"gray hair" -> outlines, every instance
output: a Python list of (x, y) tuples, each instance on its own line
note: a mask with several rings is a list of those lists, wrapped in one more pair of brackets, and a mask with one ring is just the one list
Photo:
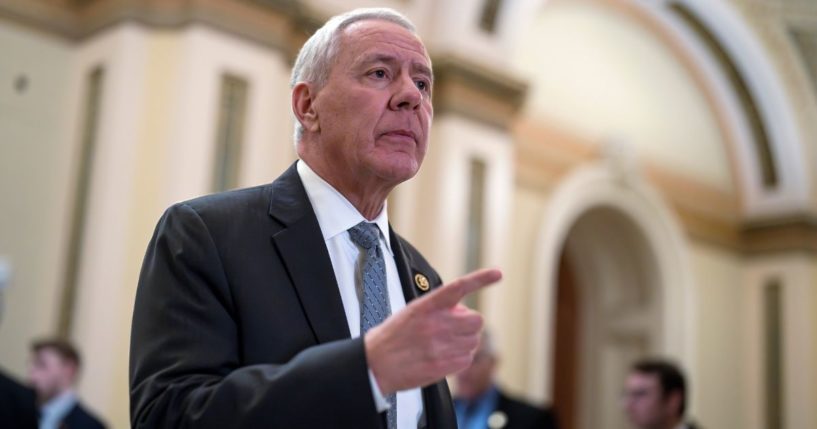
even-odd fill
[[(416, 34), (416, 28), (405, 16), (389, 8), (360, 8), (332, 17), (307, 40), (301, 49), (293, 67), (290, 82), (290, 89), (300, 82), (306, 82), (316, 84), (318, 89), (322, 88), (326, 83), (338, 52), (338, 48), (341, 32), (353, 23), (366, 20), (377, 20), (390, 22), (398, 25)], [(297, 147), (302, 137), (304, 128), (295, 117), (295, 125), (294, 140)]]

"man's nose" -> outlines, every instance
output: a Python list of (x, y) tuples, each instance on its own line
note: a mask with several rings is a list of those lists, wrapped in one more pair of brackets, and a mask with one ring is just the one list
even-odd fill
[(390, 107), (395, 110), (406, 109), (414, 110), (418, 108), (424, 95), (417, 85), (413, 78), (409, 76), (405, 76), (395, 82), (396, 88), (390, 102)]

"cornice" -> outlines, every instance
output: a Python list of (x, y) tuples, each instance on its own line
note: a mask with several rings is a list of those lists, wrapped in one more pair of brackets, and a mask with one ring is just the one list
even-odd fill
[(431, 53), (434, 70), (434, 99), (435, 115), (457, 113), (503, 129), (510, 129), (523, 105), (528, 87), (526, 83), (502, 70), (454, 55)]
[(146, 27), (158, 29), (178, 29), (194, 24), (203, 24), (259, 44), (286, 52), (289, 57), (294, 57), (303, 42), (315, 28), (309, 13), (303, 10), (295, 0), (71, 0), (56, 1), (36, 0), (7, 0), (0, 3), (0, 17), (49, 33), (77, 42), (92, 36), (105, 29), (126, 22), (134, 22)]
[(799, 215), (776, 218), (760, 221), (745, 222), (741, 228), (742, 248), (747, 254), (752, 255), (787, 252), (805, 252), (817, 255), (817, 215), (810, 213), (805, 213)]
[[(817, 255), (817, 213), (804, 213), (796, 216), (784, 215), (758, 220), (748, 221), (742, 216), (739, 198), (731, 192), (697, 180), (687, 175), (671, 171), (654, 163), (642, 162), (639, 168), (644, 179), (658, 190), (677, 217), (686, 234), (692, 241), (718, 247), (742, 256), (763, 256), (775, 254), (797, 252)], [(528, 118), (517, 121), (513, 128), (513, 137), (516, 153), (516, 186), (546, 195), (550, 194), (563, 178), (582, 165), (597, 161), (600, 157), (598, 146), (568, 133)]]

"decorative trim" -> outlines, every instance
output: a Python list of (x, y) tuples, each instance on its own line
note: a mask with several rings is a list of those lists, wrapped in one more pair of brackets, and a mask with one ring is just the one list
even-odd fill
[(741, 171), (741, 155), (742, 149), (737, 131), (732, 127), (728, 112), (722, 100), (719, 99), (712, 83), (693, 55), (680, 37), (649, 13), (643, 5), (629, 0), (594, 0), (608, 6), (632, 19), (650, 32), (668, 48), (675, 58), (681, 64), (698, 87), (712, 110), (720, 132), (725, 144), (726, 153), (730, 164), (730, 176), (736, 187), (737, 199), (742, 204), (747, 197), (742, 186)]
[(135, 22), (151, 28), (178, 29), (194, 24), (204, 24), (261, 45), (281, 50), (294, 57), (302, 43), (314, 28), (310, 24), (311, 20), (293, 0), (100, 0), (80, 2), (54, 2), (39, 0), (8, 0), (0, 3), (0, 17), (75, 41), (81, 41), (115, 25), (125, 22)]
[(765, 221), (756, 221), (744, 223), (741, 229), (742, 249), (746, 254), (751, 255), (774, 253), (803, 251), (817, 255), (817, 216), (810, 214), (773, 219)]
[(434, 107), (437, 115), (454, 112), (503, 129), (509, 129), (521, 108), (524, 102), (527, 91), (527, 83), (502, 71), (456, 56), (447, 54), (433, 57), (435, 81), (434, 86)]
[[(649, 163), (642, 162), (639, 167), (648, 182), (658, 190), (678, 217), (686, 234), (692, 239), (746, 255), (754, 255), (774, 252), (803, 251), (817, 254), (817, 216), (812, 215), (790, 216), (762, 221), (744, 221), (740, 214), (740, 202), (734, 193), (719, 189), (686, 176)], [(538, 123), (531, 119), (523, 119), (514, 123), (512, 134), (516, 149), (516, 185), (549, 194), (558, 181), (579, 167), (600, 158), (602, 154), (599, 146), (550, 126)]]
[(525, 118), (514, 122), (511, 131), (515, 147), (516, 169), (516, 181), (518, 185), (544, 190), (550, 189), (557, 181), (579, 165), (599, 158), (601, 154), (597, 147), (552, 126), (537, 123), (532, 119)]

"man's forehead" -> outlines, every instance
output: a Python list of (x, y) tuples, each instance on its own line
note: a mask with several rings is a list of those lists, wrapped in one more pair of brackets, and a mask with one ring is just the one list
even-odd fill
[(342, 30), (342, 36), (346, 43), (342, 43), (344, 49), (351, 48), (359, 53), (375, 45), (383, 49), (390, 47), (396, 50), (405, 50), (412, 51), (423, 57), (425, 63), (430, 67), (430, 60), (424, 44), (416, 34), (396, 23), (382, 20), (371, 19), (354, 22)]
[(653, 374), (638, 372), (633, 372), (628, 376), (627, 380), (627, 384), (636, 385), (643, 387), (652, 386), (658, 386), (659, 381), (657, 376)]
[(48, 348), (41, 348), (34, 353), (34, 358), (41, 360), (55, 360), (61, 357), (59, 355), (55, 350)]

